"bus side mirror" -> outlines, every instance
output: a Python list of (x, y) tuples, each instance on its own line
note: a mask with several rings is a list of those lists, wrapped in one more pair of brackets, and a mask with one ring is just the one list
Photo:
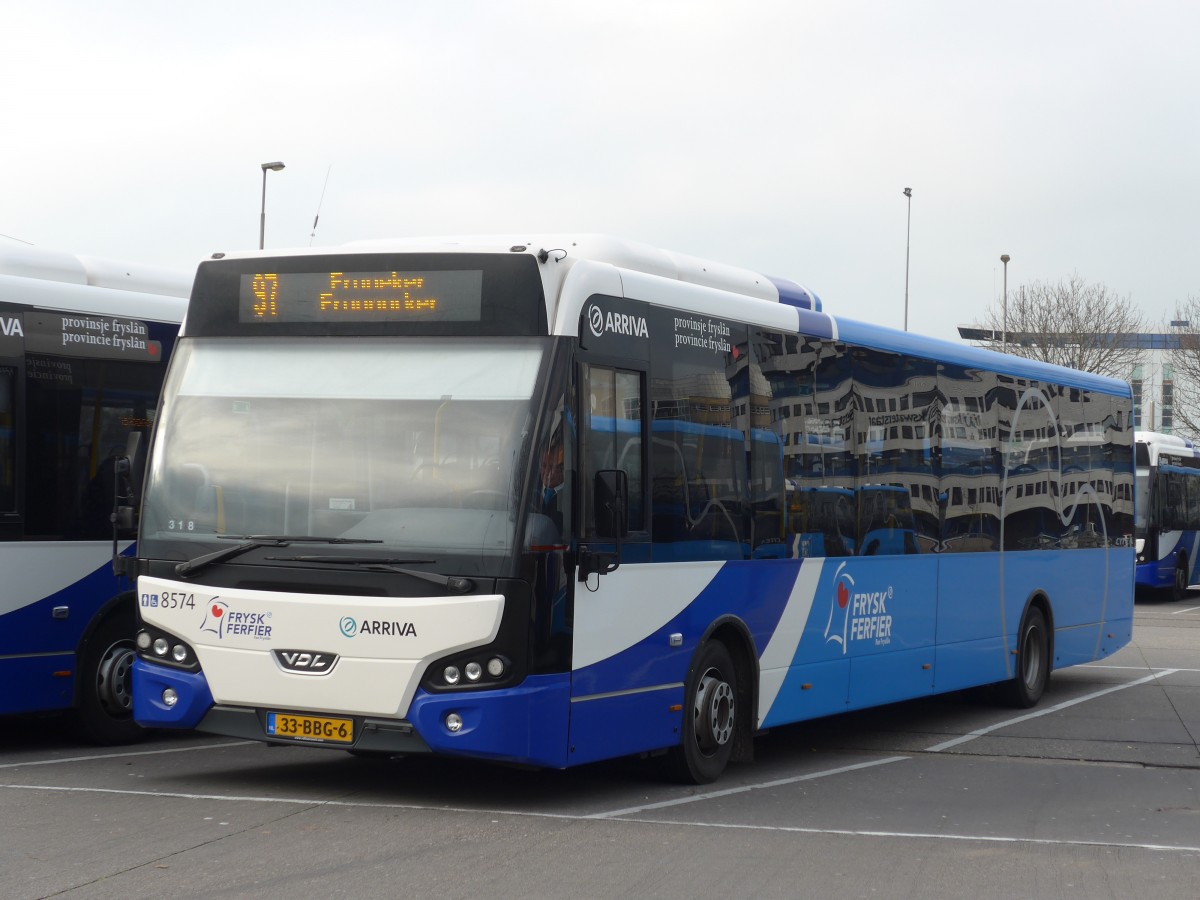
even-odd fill
[(593, 485), (593, 506), (595, 522), (594, 534), (598, 537), (612, 539), (615, 545), (612, 551), (594, 551), (586, 546), (581, 546), (578, 555), (578, 580), (585, 583), (591, 574), (605, 575), (615, 571), (620, 565), (621, 541), (628, 533), (627, 508), (628, 490), (627, 474), (621, 470), (601, 470), (596, 473)]
[(116, 511), (115, 516), (115, 524), (118, 530), (128, 531), (134, 528), (134, 510), (132, 506), (119, 506)]

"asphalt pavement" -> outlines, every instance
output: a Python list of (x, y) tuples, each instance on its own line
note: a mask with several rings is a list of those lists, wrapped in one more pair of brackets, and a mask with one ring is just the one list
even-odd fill
[(75, 744), (53, 718), (0, 718), (0, 871), (8, 898), (262, 897), (615, 898), (643, 897), (880, 898), (1200, 898), (1200, 592), (1177, 602), (1138, 602), (1133, 644), (1101, 663), (1055, 672), (1044, 701), (1029, 712), (996, 707), (967, 692), (838, 716), (774, 730), (757, 738), (755, 762), (733, 765), (715, 785), (688, 787), (663, 782), (649, 763), (631, 758), (564, 771), (538, 771), (435, 758), (364, 759), (336, 750), (268, 746), (195, 734), (154, 734), (133, 747), (97, 748)]

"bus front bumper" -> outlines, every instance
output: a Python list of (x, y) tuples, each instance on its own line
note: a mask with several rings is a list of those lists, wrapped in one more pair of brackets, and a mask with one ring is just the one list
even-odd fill
[(1159, 560), (1147, 563), (1140, 563), (1136, 565), (1135, 584), (1136, 588), (1153, 589), (1164, 589), (1173, 587), (1178, 555), (1178, 551), (1172, 551), (1163, 558)]
[[(133, 667), (133, 704), (135, 720), (144, 727), (188, 729), (266, 742), (391, 754), (435, 753), (557, 768), (567, 767), (570, 696), (570, 680), (567, 674), (532, 676), (516, 687), (502, 690), (431, 694), (418, 689), (405, 719), (353, 716), (355, 738), (351, 744), (281, 738), (265, 733), (266, 710), (215, 704), (203, 673), (183, 671), (137, 659)], [(330, 716), (328, 712), (278, 711)]]

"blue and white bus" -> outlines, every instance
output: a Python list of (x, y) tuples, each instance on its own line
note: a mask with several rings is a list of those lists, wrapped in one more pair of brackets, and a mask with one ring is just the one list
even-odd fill
[(1200, 582), (1200, 452), (1190, 440), (1175, 435), (1140, 431), (1135, 434), (1136, 502), (1135, 532), (1137, 559), (1136, 582), (1138, 588), (1176, 599), (1182, 598), (1190, 585)]
[[(832, 316), (799, 284), (595, 235), (388, 242), (275, 254), (219, 254), (201, 264), (151, 447), (137, 561), (140, 628), (134, 674), (135, 718), (146, 725), (380, 754), (434, 753), (559, 768), (631, 754), (658, 758), (672, 778), (711, 782), (731, 760), (750, 759), (756, 733), (775, 725), (990, 683), (1013, 704), (1030, 706), (1044, 694), (1051, 669), (1104, 658), (1130, 641), (1132, 622), (1133, 437), (1128, 384)], [(1076, 432), (1103, 440), (1068, 500), (1062, 490), (1064, 448)], [(1100, 537), (1079, 541), (1079, 522)], [(958, 459), (944, 474), (943, 447)]]
[[(84, 738), (106, 744), (137, 738), (142, 730), (133, 722), (130, 683), (135, 621), (132, 582), (114, 576), (112, 515), (117, 484), (113, 461), (125, 453), (130, 433), (150, 434), (168, 358), (186, 307), (192, 278), (165, 269), (71, 255), (7, 241), (0, 245), (0, 573), (0, 715), (69, 709)], [(135, 531), (126, 528), (116, 535), (121, 552), (130, 554)], [(139, 471), (120, 481), (141, 482)]]

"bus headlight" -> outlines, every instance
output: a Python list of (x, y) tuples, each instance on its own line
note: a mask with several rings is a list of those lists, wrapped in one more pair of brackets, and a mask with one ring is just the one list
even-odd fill
[(162, 664), (192, 671), (199, 670), (198, 660), (194, 649), (186, 642), (171, 634), (150, 625), (144, 625), (135, 638), (135, 644), (141, 657), (156, 664)]
[(457, 654), (432, 663), (423, 678), (424, 689), (434, 693), (455, 690), (459, 691), (509, 687), (517, 683), (524, 677), (520, 666), (514, 664), (508, 656), (496, 652), (493, 646), (490, 656), (486, 649)]
[(455, 712), (450, 712), (445, 717), (445, 725), (448, 731), (455, 733), (459, 732), (463, 726), (463, 721), (460, 715)]

